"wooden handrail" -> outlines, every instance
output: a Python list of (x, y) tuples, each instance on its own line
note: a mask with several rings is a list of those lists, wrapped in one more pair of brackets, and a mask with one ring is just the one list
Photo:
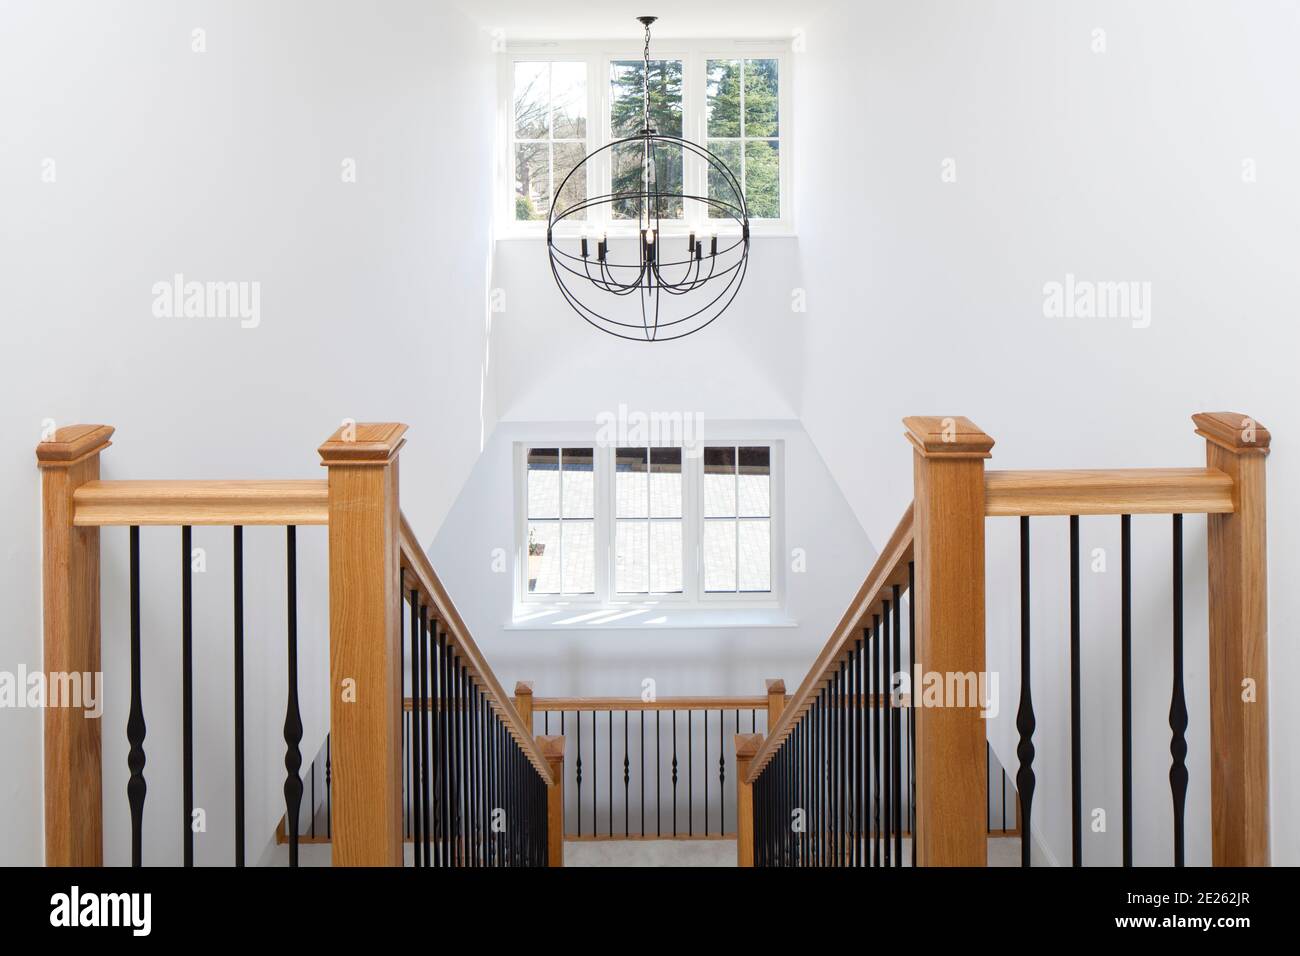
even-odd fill
[(401, 567), (407, 573), (406, 586), (408, 595), (413, 583), (421, 597), (447, 630), (450, 641), (510, 734), (549, 787), (556, 784), (549, 762), (535, 741), (531, 732), (506, 694), (472, 638), (467, 627), (447, 593), (404, 515), (400, 519), (399, 539)]
[(1044, 516), (1199, 513), (1220, 514), (1233, 513), (1233, 479), (1217, 467), (1089, 470), (986, 471), (984, 478), (986, 516)]
[(913, 509), (910, 504), (839, 623), (773, 727), (769, 731), (764, 743), (752, 759), (746, 782), (752, 784), (792, 731), (812, 703), (831, 670), (846, 656), (852, 643), (858, 638), (862, 622), (881, 610), (894, 585), (906, 585), (908, 576), (908, 564), (913, 558)]
[(663, 697), (653, 701), (644, 701), (639, 698), (593, 697), (573, 697), (533, 698), (533, 712), (590, 711), (625, 711), (718, 710), (766, 710), (768, 706), (768, 696), (739, 697), (689, 696)]
[(328, 482), (322, 478), (301, 480), (134, 480), (90, 481), (77, 488), (73, 495), (73, 526), (86, 527), (133, 525), (150, 526), (205, 525), (328, 525)]

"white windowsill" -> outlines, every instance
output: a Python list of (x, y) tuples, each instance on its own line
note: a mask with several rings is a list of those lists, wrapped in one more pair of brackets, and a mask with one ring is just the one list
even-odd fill
[(544, 605), (526, 606), (516, 609), (513, 619), (503, 624), (503, 630), (546, 631), (660, 630), (689, 629), (707, 630), (729, 629), (794, 628), (800, 624), (780, 608), (673, 608), (660, 605), (650, 606), (593, 607), (576, 604), (566, 606)]

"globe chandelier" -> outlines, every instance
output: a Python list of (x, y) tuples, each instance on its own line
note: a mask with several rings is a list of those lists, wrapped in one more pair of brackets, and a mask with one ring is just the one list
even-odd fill
[[(557, 190), (547, 223), (547, 247), (554, 279), (568, 304), (592, 326), (619, 338), (651, 342), (681, 339), (710, 325), (730, 306), (741, 286), (748, 265), (750, 230), (744, 195), (738, 178), (715, 153), (681, 137), (658, 133), (650, 123), (650, 28), (657, 17), (637, 17), (644, 28), (642, 125), (637, 134), (616, 140), (590, 153), (568, 173)], [(601, 206), (610, 221), (618, 209), (636, 230), (625, 238), (588, 234), (584, 221)], [(680, 206), (683, 220), (690, 221), (693, 210), (709, 223), (706, 235), (691, 230), (684, 243), (677, 237), (663, 237), (660, 223)], [(559, 202), (569, 182), (594, 182), (607, 165), (610, 170), (610, 191), (564, 205)], [(634, 188), (613, 188), (614, 156), (631, 155), (640, 167)], [(685, 170), (688, 157), (703, 164), (704, 196), (685, 191)], [(683, 159), (682, 187), (674, 189), (667, 164), (679, 154)]]

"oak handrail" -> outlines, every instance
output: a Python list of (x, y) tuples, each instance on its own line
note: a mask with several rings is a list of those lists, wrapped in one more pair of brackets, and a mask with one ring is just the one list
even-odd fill
[(691, 696), (661, 697), (651, 701), (645, 701), (640, 698), (596, 697), (573, 697), (533, 698), (533, 712), (590, 711), (657, 711), (686, 710), (767, 710), (768, 696), (758, 696), (729, 697), (717, 696)]
[(328, 525), (328, 482), (323, 479), (297, 480), (93, 480), (82, 485), (73, 492), (73, 525), (79, 527), (122, 526), (242, 525)]
[(985, 512), (988, 517), (1199, 513), (1224, 514), (1233, 512), (1233, 479), (1218, 468), (1153, 468), (1137, 469), (985, 471)]
[(906, 584), (909, 564), (913, 556), (913, 507), (909, 504), (901, 519), (830, 638), (814, 662), (751, 762), (745, 782), (752, 785), (767, 764), (775, 755), (814, 700), (829, 671), (847, 655), (853, 641), (857, 640), (862, 621), (882, 608), (891, 587)]
[(540, 748), (472, 638), (468, 629), (437, 575), (405, 516), (401, 514), (399, 536), (401, 568), (408, 573), (406, 584), (408, 596), (413, 583), (420, 593), (420, 597), (446, 629), (451, 643), (486, 696), (488, 701), (520, 748), (549, 787), (557, 784), (546, 756)]

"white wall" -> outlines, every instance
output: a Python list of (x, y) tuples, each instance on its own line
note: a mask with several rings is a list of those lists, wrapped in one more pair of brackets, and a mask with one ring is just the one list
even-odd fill
[[(485, 376), (495, 73), (487, 35), (447, 6), (407, 0), (376, 6), (338, 2), (154, 2), (18, 2), (0, 10), (0, 209), (0, 301), (4, 355), (0, 488), (8, 504), (0, 576), (8, 627), (0, 646), (0, 669), (40, 667), (39, 486), (32, 452), (44, 420), (113, 423), (119, 432), (104, 458), (104, 477), (321, 477), (315, 448), (343, 418), (405, 421), (412, 426), (402, 460), (405, 511), (421, 533), (433, 535), (492, 428), (494, 388)], [(178, 531), (145, 529), (146, 861), (180, 862)], [(281, 811), (284, 699), (283, 532), (249, 531), (249, 854), (253, 861)], [(209, 833), (198, 840), (199, 862), (230, 861), (230, 722), (229, 531), (197, 529), (194, 544), (208, 548), (209, 572), (196, 576), (196, 802), (209, 811)], [(107, 859), (126, 861), (125, 530), (104, 534), (104, 664), (110, 692), (103, 728)], [(39, 863), (42, 857), (41, 718), (34, 710), (0, 710), (0, 863)], [(303, 530), (300, 608), (307, 763), (324, 729), (325, 603), (320, 528)], [(179, 272), (191, 279), (261, 282), (261, 324), (244, 330), (235, 319), (159, 319), (152, 315), (153, 284)], [(356, 159), (357, 183), (341, 182), (344, 158)], [(206, 29), (206, 53), (192, 52), (192, 29)], [(42, 182), (45, 158), (55, 160), (56, 182)]]
[[(1295, 4), (988, 2), (846, 3), (808, 21), (796, 95), (801, 267), (809, 301), (800, 415), (873, 541), (888, 533), (911, 495), (911, 455), (898, 420), (908, 414), (966, 414), (996, 439), (991, 468), (1197, 465), (1204, 461), (1203, 442), (1192, 434), (1192, 412), (1228, 409), (1252, 414), (1274, 431), (1269, 501), (1273, 856), (1276, 863), (1300, 863), (1300, 825), (1288, 811), (1300, 794), (1300, 762), (1285, 733), (1300, 717), (1294, 678), (1300, 655), (1290, 637), (1300, 623), (1295, 588), (1300, 511), (1292, 438), (1300, 429), (1293, 374), (1296, 328), (1300, 137), (1293, 104), (1300, 85), (1300, 12)], [(1135, 694), (1138, 862), (1165, 864), (1170, 858), (1168, 783), (1169, 605), (1168, 521), (1135, 520)], [(1064, 523), (1035, 521), (1034, 691), (1039, 719), (1035, 826), (1059, 861), (1069, 861), (1069, 826)], [(1084, 521), (1084, 547), (1106, 546), (1110, 559), (1107, 575), (1085, 574), (1085, 806), (1108, 809), (1108, 833), (1086, 838), (1086, 861), (1118, 863), (1118, 519)], [(1188, 518), (1186, 567), (1192, 795), (1188, 806), (1190, 860), (1207, 861), (1204, 520)], [(991, 734), (1004, 764), (1015, 767), (1013, 718), (1018, 669), (1014, 526), (990, 522), (989, 666), (1001, 669), (1003, 711)], [(1124, 320), (1044, 319), (1042, 286), (1066, 276), (1152, 282), (1152, 322), (1143, 330)], [(848, 383), (870, 381), (870, 414), (863, 414)], [(1243, 183), (1243, 159), (1255, 160), (1258, 181)], [(940, 180), (945, 158), (956, 160), (956, 182)], [(1091, 51), (1096, 28), (1105, 30), (1106, 53)]]
[(792, 238), (755, 237), (750, 268), (730, 309), (704, 330), (680, 340), (649, 343), (625, 341), (595, 330), (566, 304), (555, 284), (543, 239), (510, 239), (497, 242), (494, 285), (504, 293), (505, 311), (494, 317), (492, 344), (497, 406), (503, 419), (542, 421), (593, 420), (598, 411), (616, 412), (620, 401), (634, 410), (698, 414), (710, 418), (770, 419), (796, 417), (800, 395), (803, 317), (791, 310), (792, 292), (800, 284), (796, 241)]

